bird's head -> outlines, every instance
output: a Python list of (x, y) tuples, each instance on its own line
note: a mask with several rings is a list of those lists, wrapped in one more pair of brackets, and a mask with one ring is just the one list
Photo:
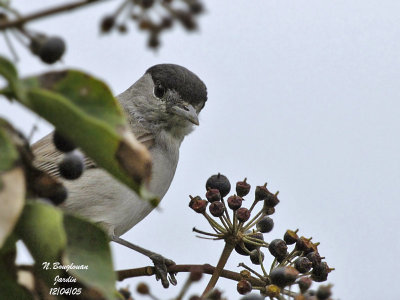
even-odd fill
[(183, 137), (192, 131), (193, 125), (199, 125), (199, 114), (204, 106), (207, 99), (207, 90), (205, 85), (199, 78), (199, 77), (187, 69), (181, 66), (173, 64), (160, 64), (149, 68), (143, 76), (130, 88), (119, 97), (124, 106), (132, 117), (139, 122), (145, 127), (149, 128), (166, 130), (177, 136)]

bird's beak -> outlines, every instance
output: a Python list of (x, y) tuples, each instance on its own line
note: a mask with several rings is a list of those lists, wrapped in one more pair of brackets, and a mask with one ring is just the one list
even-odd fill
[(186, 119), (192, 123), (196, 125), (199, 125), (199, 121), (197, 113), (195, 109), (192, 105), (188, 104), (185, 104), (181, 105), (174, 105), (171, 109), (171, 110), (173, 113)]

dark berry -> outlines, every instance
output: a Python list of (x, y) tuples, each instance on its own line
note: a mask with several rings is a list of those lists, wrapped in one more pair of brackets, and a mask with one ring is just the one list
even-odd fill
[[(250, 256), (250, 260), (251, 260), (253, 264), (260, 265), (264, 260), (264, 253), (259, 250), (260, 249), (256, 249), (252, 251), (251, 250)], [(259, 257), (260, 259), (259, 254), (261, 257), (261, 263)]]
[(252, 286), (250, 282), (244, 279), (243, 279), (239, 281), (237, 285), (237, 292), (238, 290), (239, 294), (244, 295), (252, 291)]
[(300, 257), (298, 258), (297, 258), (294, 264), (294, 267), (301, 273), (306, 273), (311, 269), (312, 265), (312, 264), (308, 258), (304, 257)]
[(280, 239), (275, 239), (270, 243), (268, 248), (270, 252), (273, 256), (277, 258), (286, 256), (287, 250), (288, 248), (286, 242)]
[(263, 207), (263, 212), (267, 215), (271, 215), (275, 213), (275, 208), (271, 207)]
[(314, 268), (320, 264), (321, 262), (321, 257), (318, 252), (311, 252), (306, 255), (306, 256), (312, 264), (313, 269)]
[(59, 169), (60, 175), (64, 178), (69, 180), (73, 180), (78, 178), (82, 175), (84, 168), (83, 156), (72, 152), (70, 153), (65, 154), (63, 159), (60, 163), (59, 165)]
[(48, 198), (53, 204), (57, 206), (64, 202), (67, 198), (68, 196), (68, 192), (66, 188), (61, 184), (59, 185), (57, 185), (57, 186), (48, 197)]
[(239, 222), (245, 222), (249, 219), (251, 214), (249, 210), (246, 208), (242, 208), (244, 207), (240, 208), (236, 211), (237, 220), (238, 218)]
[[(249, 256), (250, 254), (250, 252), (249, 254), (250, 250), (247, 249), (249, 252), (246, 251), (245, 250), (240, 244), (237, 244), (235, 248), (235, 250), (238, 254), (246, 256)], [(247, 248), (245, 245), (243, 246)]]
[(148, 295), (150, 292), (150, 290), (147, 284), (145, 283), (139, 283), (137, 286), (136, 291), (140, 294), (144, 295)]
[(159, 34), (152, 34), (154, 33), (150, 34), (150, 36), (148, 40), (148, 47), (155, 49), (159, 47), (160, 45), (160, 41), (158, 35)]
[[(264, 240), (264, 237), (262, 233), (256, 232), (258, 233), (251, 233), (247, 234), (250, 238), (258, 240), (259, 240), (261, 244)], [(245, 242), (245, 245), (247, 249), (251, 251), (258, 248), (259, 246)]]
[(77, 148), (76, 147), (74, 143), (60, 134), (58, 131), (55, 131), (53, 135), (53, 142), (55, 146), (59, 151), (64, 152), (68, 152), (72, 151)]
[(119, 24), (117, 28), (119, 32), (123, 34), (126, 33), (127, 33), (128, 29), (126, 25), (127, 24)]
[(221, 300), (222, 298), (222, 292), (219, 290), (217, 289), (215, 289), (211, 291), (208, 295), (208, 299), (211, 300)]
[(141, 0), (140, 3), (141, 6), (145, 9), (147, 9), (151, 7), (152, 5), (153, 7), (154, 1), (155, 0)]
[(243, 197), (247, 195), (249, 193), (251, 186), (245, 181), (247, 180), (246, 178), (242, 181), (240, 181), (236, 183), (236, 192), (239, 197)]
[(209, 210), (211, 214), (215, 217), (221, 217), (223, 215), (225, 208), (224, 204), (222, 202), (216, 201), (218, 202), (214, 202), (209, 206)]
[(200, 266), (195, 266), (190, 269), (190, 276), (189, 274), (190, 281), (195, 282), (201, 280), (203, 273), (203, 268)]
[(221, 195), (221, 197), (224, 197), (229, 194), (231, 187), (231, 185), (227, 177), (219, 173), (216, 175), (214, 175), (209, 178), (206, 183), (206, 190), (213, 189), (218, 189)]
[(236, 210), (240, 208), (242, 204), (242, 200), (244, 200), (240, 197), (235, 195), (231, 196), (230, 196), (227, 201), (229, 208), (233, 209), (231, 210)]
[(311, 242), (311, 238), (309, 239), (306, 238), (302, 236), (296, 242), (296, 246), (297, 250), (305, 252), (307, 254), (314, 251), (317, 252), (317, 248), (316, 245)]
[(172, 19), (169, 17), (164, 17), (163, 19), (162, 17), (161, 23), (161, 27), (167, 29), (172, 27), (173, 23), (173, 19)]
[(221, 201), (221, 195), (218, 189), (209, 189), (206, 193), (206, 197), (209, 202)]
[(327, 280), (328, 274), (330, 271), (330, 269), (326, 262), (321, 262), (320, 264), (313, 268), (311, 273), (312, 273), (311, 277), (314, 281), (318, 282), (322, 282)]
[(300, 277), (297, 282), (299, 286), (301, 292), (304, 293), (309, 289), (312, 283), (312, 281), (310, 277)]
[(282, 263), (286, 258), (289, 254), (288, 250), (284, 255), (277, 257), (276, 258), (277, 262)]
[(272, 194), (271, 193), (265, 198), (264, 203), (264, 207), (274, 207), (280, 202), (277, 196), (278, 195)]
[(317, 290), (316, 295), (318, 300), (325, 300), (329, 298), (332, 295), (331, 288), (333, 286), (329, 285), (320, 285)]
[(194, 2), (189, 4), (189, 8), (191, 13), (197, 15), (195, 14), (199, 14), (202, 13), (204, 9), (202, 3), (196, 1)]
[(256, 225), (257, 229), (261, 232), (263, 233), (267, 233), (271, 231), (272, 230), (274, 226), (274, 222), (273, 221), (270, 217), (266, 216), (265, 215)]
[(263, 185), (265, 186), (257, 186), (255, 192), (255, 199), (256, 201), (265, 200), (270, 193), (271, 195), (271, 193), (266, 187), (267, 184)]
[(274, 269), (273, 269), (270, 274), (270, 278), (272, 283), (282, 288), (295, 282), (296, 279), (299, 273), (295, 268), (291, 267), (279, 267)]
[(197, 25), (193, 18), (193, 16), (189, 13), (185, 11), (181, 10), (176, 10), (175, 13), (176, 18), (179, 20), (184, 28), (190, 31), (195, 30), (197, 27)]
[(106, 33), (108, 32), (114, 27), (115, 23), (115, 17), (112, 15), (108, 15), (110, 16), (105, 16), (101, 21), (101, 26), (100, 24), (101, 30), (101, 32)]
[(208, 201), (202, 199), (198, 196), (196, 197), (191, 197), (191, 200), (189, 204), (189, 207), (193, 209), (195, 212), (200, 213), (204, 213), (206, 210), (207, 204), (208, 206)]
[(133, 299), (131, 297), (131, 293), (128, 288), (121, 288), (117, 291), (124, 297), (122, 298), (125, 300)]
[(48, 37), (42, 34), (38, 34), (31, 39), (30, 45), (30, 49), (35, 55), (39, 56), (42, 61), (48, 64), (52, 64), (60, 59), (64, 53), (66, 47), (64, 41), (59, 37)]
[(290, 230), (287, 230), (284, 235), (284, 239), (287, 244), (290, 245), (296, 243), (299, 238), (297, 234), (298, 230), (294, 231)]

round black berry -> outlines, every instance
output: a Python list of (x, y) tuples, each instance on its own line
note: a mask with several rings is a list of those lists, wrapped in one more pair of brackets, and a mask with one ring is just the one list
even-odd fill
[(294, 231), (290, 230), (287, 230), (284, 235), (284, 239), (287, 244), (290, 245), (296, 243), (299, 238), (297, 234), (298, 230)]
[(244, 207), (240, 208), (236, 211), (236, 213), (237, 219), (241, 222), (245, 222), (249, 219), (251, 214), (249, 210), (246, 208), (242, 208)]
[(141, 6), (145, 9), (147, 9), (151, 7), (152, 5), (153, 7), (154, 1), (155, 0), (141, 0), (140, 3)]
[(279, 239), (275, 239), (270, 243), (268, 248), (270, 252), (273, 256), (277, 258), (286, 256), (287, 250), (288, 249), (287, 245), (284, 240)]
[(270, 274), (270, 278), (272, 283), (282, 288), (295, 282), (296, 279), (299, 273), (295, 268), (291, 267), (278, 267), (273, 270)]
[(326, 262), (321, 262), (320, 264), (313, 268), (311, 273), (312, 273), (311, 277), (314, 281), (318, 282), (322, 282), (327, 280), (328, 274), (330, 271), (330, 269)]
[(53, 142), (55, 146), (59, 151), (64, 152), (68, 152), (72, 151), (77, 148), (76, 147), (74, 143), (65, 137), (61, 135), (58, 131), (55, 131), (53, 135)]
[(304, 257), (300, 257), (298, 258), (297, 258), (294, 264), (294, 267), (301, 273), (306, 273), (311, 269), (312, 265), (311, 261), (308, 258)]
[(137, 286), (136, 291), (140, 294), (144, 295), (148, 295), (150, 293), (150, 289), (148, 285), (145, 283), (139, 283)]
[(312, 282), (311, 278), (307, 277), (300, 277), (297, 282), (299, 286), (301, 292), (304, 293), (309, 289), (312, 283)]
[(264, 200), (264, 207), (274, 207), (280, 202), (277, 196), (277, 195), (270, 193)]
[[(262, 233), (256, 232), (258, 233), (248, 233), (248, 236), (253, 239), (259, 240), (260, 242), (260, 243), (264, 241), (264, 237)], [(258, 248), (259, 246), (245, 242), (245, 245), (247, 249), (251, 251)]]
[(206, 210), (207, 204), (208, 206), (208, 201), (202, 199), (198, 196), (194, 197), (191, 197), (191, 200), (189, 204), (189, 207), (193, 209), (195, 212), (200, 213), (204, 213)]
[(268, 197), (267, 196), (271, 194), (269, 191), (266, 187), (267, 184), (263, 185), (265, 186), (257, 186), (255, 192), (255, 200), (257, 201), (264, 200)]
[(321, 257), (318, 252), (311, 252), (306, 255), (306, 256), (312, 264), (313, 269), (314, 268), (318, 266), (321, 262)]
[(225, 197), (230, 192), (231, 186), (231, 185), (227, 177), (219, 173), (216, 175), (214, 175), (209, 178), (206, 183), (206, 190), (211, 189), (218, 189), (221, 195), (221, 197)]
[(108, 32), (114, 27), (116, 19), (115, 18), (113, 15), (109, 15), (102, 18), (100, 26), (101, 28), (101, 32), (106, 33)]
[[(249, 251), (248, 253), (240, 244), (237, 244), (235, 248), (235, 251), (239, 254), (245, 256), (249, 256), (250, 254), (249, 252), (251, 252), (247, 249)], [(245, 245), (244, 246), (247, 248)]]
[[(253, 264), (260, 265), (264, 260), (264, 253), (259, 250), (260, 249), (256, 249), (252, 251), (251, 250), (250, 256), (250, 260), (251, 260)], [(260, 255), (261, 257), (261, 263), (260, 260)]]
[(227, 201), (229, 208), (231, 208), (233, 210), (237, 210), (241, 207), (243, 199), (241, 197), (234, 195), (232, 196), (230, 196)]
[(317, 290), (316, 295), (318, 300), (325, 300), (329, 298), (332, 295), (331, 288), (333, 286), (329, 285), (320, 285)]
[(65, 154), (63, 159), (60, 163), (59, 165), (59, 169), (60, 175), (66, 179), (71, 180), (77, 179), (78, 178), (82, 175), (84, 168), (83, 156), (72, 152), (70, 153)]
[(190, 12), (195, 15), (198, 14), (202, 13), (204, 9), (202, 3), (196, 1), (192, 3), (189, 6)]
[(252, 291), (252, 286), (250, 282), (244, 279), (243, 279), (239, 281), (237, 285), (237, 292), (238, 290), (239, 294), (244, 295)]
[(68, 195), (68, 190), (61, 184), (60, 184), (52, 191), (51, 195), (48, 196), (48, 199), (56, 206), (61, 204), (67, 199)]
[(39, 49), (38, 54), (38, 55), (42, 61), (48, 64), (52, 64), (59, 60), (62, 56), (64, 53), (66, 48), (65, 43), (60, 37), (48, 37), (44, 42)]
[(209, 202), (221, 201), (221, 196), (219, 190), (217, 189), (209, 189), (206, 193), (206, 197)]
[(211, 205), (209, 206), (209, 210), (211, 214), (215, 217), (221, 217), (223, 215), (224, 211), (225, 208), (223, 203), (219, 201), (218, 201), (211, 203)]
[(274, 225), (273, 219), (267, 216), (265, 216), (258, 222), (256, 226), (259, 231), (263, 233), (267, 233), (271, 231), (273, 229)]
[(236, 192), (239, 197), (243, 197), (247, 195), (249, 193), (251, 186), (245, 181), (247, 180), (246, 178), (242, 181), (240, 181), (236, 183)]

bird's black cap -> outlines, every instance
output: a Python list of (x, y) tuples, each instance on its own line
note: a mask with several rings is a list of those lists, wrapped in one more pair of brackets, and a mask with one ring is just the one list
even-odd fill
[(181, 66), (173, 64), (159, 64), (153, 66), (146, 71), (146, 73), (151, 75), (154, 83), (159, 83), (166, 89), (174, 90), (179, 93), (182, 98), (196, 107), (199, 103), (204, 105), (207, 99), (207, 90), (205, 85), (201, 79), (196, 75), (192, 72), (185, 68)]

